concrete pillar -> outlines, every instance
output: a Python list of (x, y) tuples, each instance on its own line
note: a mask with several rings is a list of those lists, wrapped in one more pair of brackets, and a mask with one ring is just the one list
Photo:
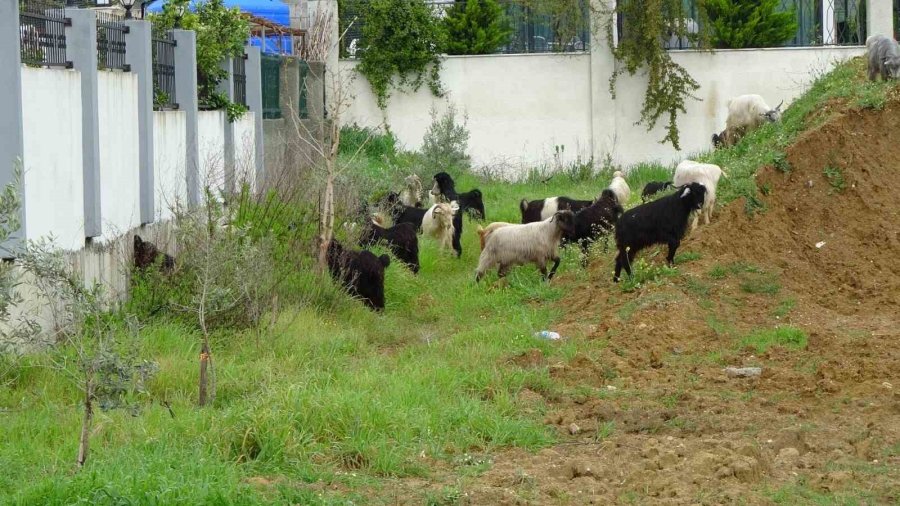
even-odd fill
[(196, 49), (196, 33), (192, 30), (182, 30), (178, 29), (173, 31), (176, 44), (175, 51), (175, 101), (178, 105), (179, 109), (185, 113), (186, 125), (186, 147), (185, 172), (188, 205), (193, 206), (198, 205), (202, 202), (200, 183), (200, 162), (198, 134), (198, 95)]
[(834, 2), (829, 2), (823, 2), (822, 17), (822, 36), (823, 44), (828, 45), (836, 44), (837, 37), (834, 10)]
[(84, 194), (85, 237), (98, 237), (102, 235), (101, 205), (100, 150), (99, 127), (98, 82), (97, 24), (95, 12), (91, 10), (79, 9), (67, 10), (67, 16), (71, 18), (72, 25), (66, 28), (67, 57), (73, 62), (73, 68), (81, 73), (82, 107), (82, 126)]
[(263, 125), (262, 87), (261, 76), (261, 52), (259, 47), (248, 46), (244, 49), (247, 56), (245, 64), (247, 104), (250, 112), (254, 113), (255, 127), (255, 179), (258, 183), (264, 180), (264, 148)]
[[(614, 107), (610, 109), (610, 104), (616, 104), (612, 100), (609, 93), (609, 77), (614, 70), (615, 64), (606, 36), (606, 26), (600, 17), (602, 12), (614, 12), (616, 5), (616, 0), (591, 0), (591, 10), (597, 11), (590, 16), (591, 29), (590, 58), (591, 120), (591, 150), (596, 164), (603, 161), (609, 156), (615, 157), (615, 133), (617, 128)], [(612, 18), (613, 41), (616, 42), (618, 37), (616, 20)]]
[(893, 38), (894, 34), (894, 25), (893, 0), (867, 0), (866, 10), (867, 22), (867, 35), (884, 35)]
[(153, 135), (153, 106), (154, 102), (151, 23), (147, 21), (137, 20), (128, 20), (124, 22), (129, 28), (129, 33), (125, 34), (126, 42), (126, 63), (130, 65), (132, 71), (138, 77), (138, 126), (139, 142), (140, 197), (141, 223), (145, 224), (154, 221), (155, 215), (155, 194), (153, 156), (154, 152)]
[[(224, 190), (232, 193), (235, 189), (235, 152), (234, 125), (226, 116), (224, 138)], [(226, 76), (217, 84), (217, 90), (225, 95), (229, 101), (234, 101), (233, 63), (233, 58), (229, 57), (223, 60), (220, 67), (226, 72)]]
[[(13, 181), (16, 168), (22, 168), (22, 161), (24, 157), (24, 140), (22, 100), (18, 2), (0, 2), (0, 61), (6, 62), (0, 74), (0, 108), (0, 132), (4, 132), (0, 137), (0, 185), (4, 186)], [(26, 226), (25, 217), (25, 197), (23, 192), (21, 197), (20, 220), (20, 228), (3, 243), (3, 258), (22, 245), (25, 235)]]

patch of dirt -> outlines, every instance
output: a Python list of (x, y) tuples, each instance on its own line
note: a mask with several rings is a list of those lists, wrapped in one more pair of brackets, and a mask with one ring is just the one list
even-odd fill
[[(517, 449), (499, 453), (487, 473), (460, 484), (469, 504), (724, 504), (771, 504), (778, 489), (825, 495), (846, 495), (881, 505), (900, 501), (900, 281), (900, 103), (892, 100), (883, 111), (850, 111), (832, 115), (821, 126), (804, 134), (788, 151), (789, 173), (766, 167), (756, 176), (767, 211), (749, 216), (742, 201), (729, 204), (683, 243), (682, 251), (698, 252), (702, 258), (679, 266), (679, 277), (626, 294), (611, 282), (611, 258), (592, 264), (589, 282), (561, 302), (567, 316), (554, 329), (566, 335), (584, 336), (596, 353), (549, 366), (551, 376), (580, 393), (545, 399), (549, 410), (545, 422), (557, 430), (561, 443), (534, 454)], [(762, 352), (741, 344), (752, 332), (786, 325), (804, 330), (809, 341), (803, 350), (775, 345)], [(721, 369), (726, 366), (759, 366), (764, 370), (759, 378), (728, 378)], [(547, 365), (543, 354), (531, 353), (510, 359), (524, 368)]]

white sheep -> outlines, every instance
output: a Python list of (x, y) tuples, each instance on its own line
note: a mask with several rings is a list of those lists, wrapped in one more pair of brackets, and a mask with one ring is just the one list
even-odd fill
[[(476, 276), (476, 283), (482, 278), (487, 270), (498, 267), (498, 276), (503, 277), (512, 266), (534, 263), (547, 280), (551, 280), (560, 264), (559, 247), (562, 236), (574, 232), (574, 214), (570, 211), (559, 211), (547, 220), (525, 224), (511, 224), (495, 229), (490, 235), (480, 256)], [(554, 263), (548, 275), (547, 264), (551, 259)]]
[(703, 206), (699, 213), (695, 213), (691, 225), (691, 231), (695, 230), (699, 221), (700, 213), (704, 218), (704, 224), (709, 225), (715, 205), (717, 184), (721, 176), (728, 176), (718, 165), (698, 162), (686, 159), (680, 163), (676, 167), (673, 180), (673, 184), (678, 187), (696, 182), (704, 186), (706, 190)]
[(783, 101), (773, 110), (759, 94), (748, 94), (731, 98), (727, 103), (728, 111), (725, 133), (723, 141), (729, 145), (733, 145), (745, 134), (755, 129), (765, 122), (777, 122), (780, 118)]
[(615, 195), (620, 205), (625, 206), (629, 200), (631, 191), (629, 186), (625, 180), (622, 171), (615, 171), (613, 174), (613, 178), (608, 187)]
[(421, 198), (423, 187), (419, 177), (415, 174), (411, 174), (404, 179), (405, 187), (400, 193), (400, 200), (404, 205), (412, 207), (421, 207)]
[(452, 249), (452, 243), (455, 230), (453, 223), (453, 218), (460, 208), (456, 202), (450, 203), (439, 203), (431, 206), (425, 214), (423, 218), (421, 227), (424, 234), (437, 240), (441, 249)]

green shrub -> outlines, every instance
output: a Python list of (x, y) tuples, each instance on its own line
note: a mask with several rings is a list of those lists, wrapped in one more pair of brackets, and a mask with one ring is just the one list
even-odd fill
[(711, 44), (717, 48), (753, 48), (779, 46), (795, 36), (797, 29), (796, 14), (794, 10), (780, 11), (780, 0), (705, 0), (702, 5), (709, 22)]
[(446, 16), (443, 20), (447, 38), (446, 50), (449, 55), (461, 55), (490, 54), (508, 42), (512, 29), (501, 7), (496, 0), (471, 0), (463, 3), (456, 3), (446, 11)]
[(456, 107), (451, 103), (445, 113), (439, 117), (436, 109), (432, 108), (431, 113), (431, 123), (423, 139), (422, 153), (423, 161), (428, 169), (435, 172), (456, 169), (464, 169), (470, 166), (470, 158), (467, 152), (469, 133), (467, 126), (467, 116), (463, 115), (463, 121), (459, 123), (457, 117), (458, 113)]

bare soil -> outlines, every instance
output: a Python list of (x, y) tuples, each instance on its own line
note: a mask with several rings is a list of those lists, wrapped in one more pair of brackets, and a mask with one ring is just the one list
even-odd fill
[[(900, 202), (900, 102), (894, 100), (882, 111), (849, 111), (837, 114), (800, 138), (788, 151), (789, 172), (767, 166), (756, 177), (767, 211), (749, 216), (742, 201), (733, 202), (686, 240), (680, 251), (698, 253), (701, 258), (679, 265), (679, 275), (626, 294), (611, 282), (611, 264), (607, 257), (591, 266), (591, 281), (561, 302), (567, 313), (556, 329), (565, 335), (597, 344), (568, 362), (553, 363), (538, 350), (510, 360), (522, 367), (549, 367), (552, 375), (570, 387), (567, 394), (524, 391), (520, 400), (525, 405), (547, 406), (546, 423), (558, 429), (562, 443), (534, 454), (517, 449), (495, 456), (489, 471), (459, 484), (467, 504), (773, 504), (841, 503), (853, 499), (872, 504), (897, 504), (900, 496)], [(804, 330), (809, 337), (805, 349), (775, 346), (762, 353), (740, 343), (751, 332), (788, 325)], [(730, 378), (721, 370), (726, 366), (762, 366), (759, 378)], [(662, 254), (648, 260), (662, 262)]]

